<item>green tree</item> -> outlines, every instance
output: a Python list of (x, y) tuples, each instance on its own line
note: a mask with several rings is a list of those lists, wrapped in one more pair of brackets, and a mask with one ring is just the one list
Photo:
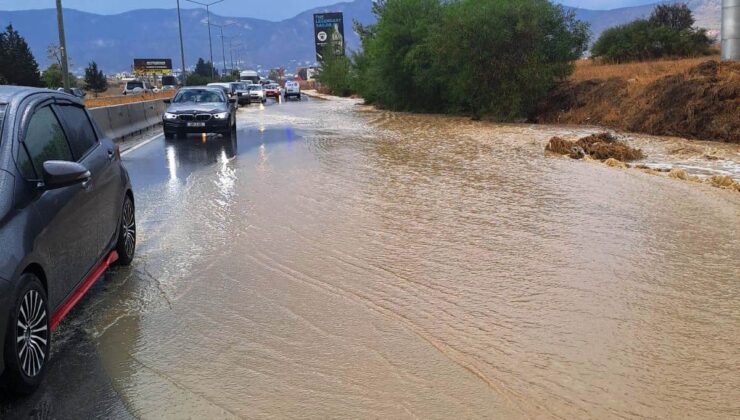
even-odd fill
[(98, 94), (105, 91), (108, 87), (107, 77), (103, 74), (102, 70), (99, 70), (96, 62), (92, 61), (85, 70), (85, 89), (88, 90), (93, 91), (97, 97)]
[(664, 26), (679, 30), (688, 30), (692, 28), (695, 22), (692, 12), (688, 6), (684, 3), (679, 3), (675, 4), (660, 4), (655, 7), (649, 19), (650, 24), (656, 27)]
[(317, 77), (318, 81), (324, 85), (328, 89), (331, 94), (339, 96), (348, 96), (353, 93), (353, 70), (351, 60), (344, 56), (338, 56), (331, 54), (325, 54), (319, 75)]
[(7, 84), (39, 87), (43, 86), (37, 62), (24, 38), (9, 24), (4, 32), (0, 33), (0, 73)]
[[(42, 76), (42, 80), (45, 86), (50, 89), (57, 89), (63, 85), (62, 74), (61, 68), (58, 63), (53, 63), (43, 71)], [(73, 74), (69, 73), (69, 79), (71, 87), (78, 87), (77, 78)]]
[(445, 84), (446, 90), (445, 95), (450, 101), (451, 106), (476, 117), (485, 114), (500, 120), (513, 120), (525, 117), (556, 83), (568, 77), (574, 71), (574, 61), (581, 57), (586, 50), (589, 37), (588, 25), (575, 18), (575, 14), (546, 0), (462, 0), (448, 6), (440, 30), (435, 32), (433, 44), (437, 46), (439, 58), (444, 74), (451, 76)]
[(435, 55), (436, 49), (432, 42), (432, 35), (438, 31), (443, 12), (443, 7), (439, 0), (389, 0), (373, 8), (379, 22), (368, 28), (363, 40), (363, 53), (353, 56), (357, 70), (357, 90), (369, 102), (396, 110), (440, 111), (443, 107), (439, 100), (442, 97), (444, 78), (439, 72), (438, 62)]
[(378, 23), (368, 26), (354, 24), (363, 42), (363, 51), (352, 58), (354, 72), (349, 75), (353, 86), (368, 102), (400, 110), (465, 113), (478, 117), (484, 114), (502, 120), (524, 119), (554, 84), (572, 73), (573, 61), (581, 57), (586, 49), (589, 36), (587, 25), (577, 20), (574, 15), (546, 0), (386, 0), (373, 5)]
[(194, 69), (194, 73), (206, 78), (210, 79), (214, 75), (218, 78), (218, 70), (214, 68), (211, 62), (205, 62), (203, 58), (199, 58)]
[(655, 59), (665, 57), (687, 57), (705, 55), (711, 52), (710, 48), (712, 41), (705, 29), (692, 27), (694, 20), (690, 10), (684, 5), (657, 5), (649, 20), (640, 19), (627, 24), (611, 28), (603, 32), (591, 49), (592, 57), (607, 62), (623, 62)]

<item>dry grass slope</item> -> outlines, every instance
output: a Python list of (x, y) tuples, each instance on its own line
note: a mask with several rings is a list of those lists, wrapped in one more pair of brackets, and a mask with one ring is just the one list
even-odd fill
[(692, 59), (615, 65), (602, 65), (586, 62), (579, 63), (573, 78), (557, 87), (540, 106), (532, 117), (534, 121), (548, 123), (595, 124), (636, 132), (740, 143), (740, 63), (721, 63), (711, 58)]

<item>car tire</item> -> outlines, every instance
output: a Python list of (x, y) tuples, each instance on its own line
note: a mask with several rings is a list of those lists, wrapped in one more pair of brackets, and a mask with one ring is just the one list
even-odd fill
[(173, 132), (165, 131), (164, 134), (165, 139), (172, 139), (177, 135)]
[[(9, 391), (19, 395), (29, 395), (36, 389), (41, 382), (46, 371), (50, 354), (50, 328), (49, 323), (50, 317), (46, 293), (38, 277), (31, 273), (24, 273), (20, 279), (21, 288), (9, 314), (4, 346), (5, 370), (3, 374), (3, 381)], [(35, 315), (26, 316), (27, 312)]]
[(132, 198), (126, 193), (122, 210), (117, 241), (116, 246), (116, 250), (118, 254), (118, 259), (116, 263), (123, 266), (127, 266), (131, 264), (134, 258), (136, 246), (136, 231), (135, 208)]

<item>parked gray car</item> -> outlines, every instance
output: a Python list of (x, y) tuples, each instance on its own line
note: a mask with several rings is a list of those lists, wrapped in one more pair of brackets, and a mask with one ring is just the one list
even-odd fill
[(51, 332), (111, 263), (130, 264), (134, 256), (136, 241), (134, 199), (127, 171), (122, 165), (116, 146), (100, 132), (77, 97), (60, 92), (26, 87), (0, 86), (0, 341), (0, 370), (4, 384), (12, 393), (29, 394), (39, 385), (45, 372), (49, 356)]

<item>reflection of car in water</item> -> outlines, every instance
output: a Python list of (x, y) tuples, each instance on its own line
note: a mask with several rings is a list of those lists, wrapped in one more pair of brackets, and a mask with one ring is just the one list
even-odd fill
[(174, 152), (173, 159), (180, 165), (194, 164), (199, 168), (204, 164), (219, 162), (224, 159), (231, 159), (237, 154), (237, 141), (236, 137), (222, 137), (210, 138), (204, 142), (199, 138), (193, 137), (176, 141), (167, 139), (166, 142), (166, 147)]
[(3, 381), (11, 392), (28, 394), (40, 384), (47, 368), (52, 330), (112, 263), (131, 264), (135, 253), (136, 233), (133, 195), (127, 171), (122, 165), (117, 148), (111, 140), (103, 137), (79, 100), (68, 94), (47, 90), (0, 86), (0, 339), (4, 344), (0, 349), (0, 369)]
[(165, 137), (170, 138), (176, 136), (182, 136), (188, 133), (217, 133), (226, 136), (236, 135), (236, 99), (228, 99), (222, 87), (186, 87), (179, 90), (173, 99), (163, 100), (169, 105), (163, 116), (163, 126)]

